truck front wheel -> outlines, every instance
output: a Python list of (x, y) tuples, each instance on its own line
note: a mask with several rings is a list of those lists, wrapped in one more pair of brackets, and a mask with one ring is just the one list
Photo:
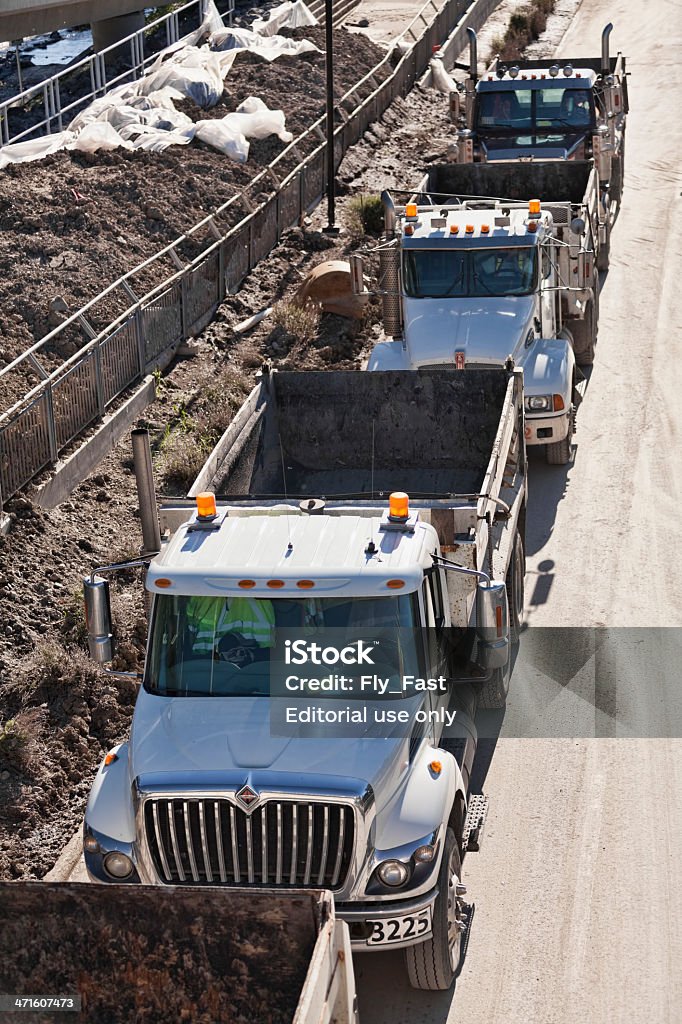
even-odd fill
[(433, 909), (433, 922), (432, 937), (424, 942), (405, 949), (406, 963), (409, 981), (413, 988), (432, 991), (445, 990), (450, 988), (458, 972), (460, 963), (463, 928), (461, 919), (463, 904), (456, 890), (461, 878), (461, 863), (459, 850), (453, 829), (448, 828), (445, 837), (445, 844), (438, 879), (438, 894)]
[(569, 427), (566, 437), (561, 441), (546, 445), (546, 459), (548, 464), (553, 465), (565, 465), (570, 462), (571, 456), (572, 429)]

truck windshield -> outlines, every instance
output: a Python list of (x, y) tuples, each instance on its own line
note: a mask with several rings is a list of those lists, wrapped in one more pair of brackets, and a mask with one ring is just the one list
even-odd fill
[[(416, 594), (386, 597), (272, 598), (230, 597), (226, 598), (159, 595), (156, 599), (145, 681), (147, 691), (166, 696), (268, 696), (270, 692), (270, 669), (279, 629), (287, 636), (313, 642), (316, 635), (339, 638), (346, 644), (362, 639), (368, 644), (380, 637), (384, 672), (418, 672), (423, 661), (418, 646), (419, 613)], [(322, 674), (331, 670), (323, 665), (319, 668)]]
[(536, 288), (537, 260), (535, 248), (527, 247), (507, 248), (457, 249), (408, 249), (403, 252), (403, 278), (405, 291), (408, 296), (416, 298), (452, 298), (498, 296), (520, 296), (532, 293)]
[(585, 129), (595, 126), (595, 117), (590, 89), (582, 89), (553, 87), (546, 89), (491, 90), (479, 93), (476, 100), (475, 127), (484, 132), (491, 129), (506, 130), (514, 133), (542, 131), (565, 128)]

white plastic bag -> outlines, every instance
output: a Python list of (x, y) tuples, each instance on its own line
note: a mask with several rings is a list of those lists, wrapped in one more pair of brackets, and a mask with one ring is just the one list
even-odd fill
[(223, 74), (220, 61), (217, 55), (208, 50), (185, 47), (163, 63), (155, 62), (150, 73), (139, 83), (138, 90), (139, 95), (147, 95), (158, 90), (170, 87), (179, 91), (182, 95), (191, 98), (201, 109), (207, 109), (217, 104), (223, 94)]
[(263, 36), (271, 36), (279, 32), (281, 28), (294, 28), (310, 26), (319, 24), (318, 20), (311, 12), (302, 0), (287, 0), (270, 11), (267, 19), (255, 19), (251, 25), (253, 31)]
[(80, 131), (75, 140), (69, 143), (66, 148), (72, 150), (93, 153), (99, 150), (110, 151), (118, 148), (133, 149), (131, 143), (125, 140), (111, 124), (105, 121), (96, 121), (87, 125)]
[(248, 160), (249, 148), (249, 143), (243, 134), (227, 123), (227, 118), (221, 119), (199, 121), (196, 125), (196, 137), (226, 155), (231, 159), (239, 163), (244, 163)]
[(432, 87), (443, 94), (448, 95), (457, 89), (457, 84), (446, 70), (442, 59), (433, 56), (430, 62), (430, 67), (432, 75)]
[(282, 110), (270, 110), (262, 100), (256, 97), (249, 97), (240, 104), (236, 112), (228, 114), (223, 120), (242, 134), (247, 138), (263, 139), (273, 134), (278, 136), (281, 140), (287, 143), (292, 141), (293, 134), (285, 129), (285, 116)]

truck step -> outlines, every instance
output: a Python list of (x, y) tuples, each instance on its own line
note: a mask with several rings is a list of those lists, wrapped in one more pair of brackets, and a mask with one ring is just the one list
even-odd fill
[(476, 852), (480, 850), (481, 837), (488, 811), (488, 798), (483, 794), (470, 794), (468, 808), (463, 830), (462, 847), (465, 852)]

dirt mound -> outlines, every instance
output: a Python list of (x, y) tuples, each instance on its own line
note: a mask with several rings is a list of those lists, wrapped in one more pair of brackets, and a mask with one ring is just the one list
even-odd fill
[[(116, 151), (92, 154), (58, 153), (31, 164), (11, 165), (0, 172), (0, 230), (4, 238), (0, 254), (0, 368), (48, 333), (65, 315), (49, 307), (52, 300), (59, 297), (70, 312), (76, 311), (104, 287), (163, 248), (248, 185), (256, 173), (286, 147), (282, 141), (273, 137), (252, 143), (249, 162), (240, 166), (198, 140), (160, 153)], [(324, 113), (325, 79), (324, 53), (310, 53), (299, 58), (285, 57), (270, 64), (250, 54), (239, 56), (226, 82), (225, 95), (209, 116), (220, 117), (233, 110), (246, 96), (259, 96), (272, 108), (285, 110), (287, 128), (297, 136)], [(339, 97), (380, 61), (382, 52), (367, 40), (341, 29), (335, 32), (335, 84)], [(40, 380), (32, 370), (23, 369), (0, 378), (0, 412), (7, 408)], [(92, 326), (99, 331), (130, 305), (130, 300), (119, 288), (87, 314)], [(51, 371), (88, 339), (76, 328), (51, 351), (41, 352), (40, 361)], [(135, 277), (133, 288), (140, 296), (173, 272), (173, 263), (166, 258)], [(209, 233), (181, 247), (180, 256), (191, 260), (214, 240)], [(225, 231), (245, 216), (246, 208), (237, 202), (218, 223)], [(208, 116), (190, 101), (179, 105), (196, 121)], [(324, 46), (322, 29), (312, 27), (306, 35)], [(290, 160), (291, 169), (305, 153), (305, 148)]]

